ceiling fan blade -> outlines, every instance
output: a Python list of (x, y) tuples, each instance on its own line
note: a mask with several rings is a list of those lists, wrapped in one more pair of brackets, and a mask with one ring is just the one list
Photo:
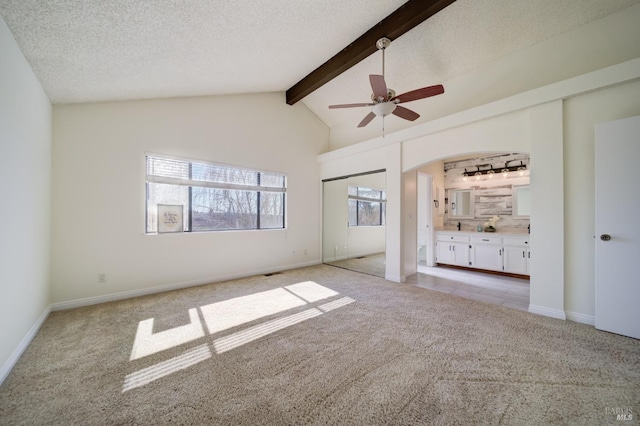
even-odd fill
[(355, 103), (351, 104), (345, 104), (331, 105), (327, 108), (331, 109), (346, 108), (359, 107), (372, 106), (375, 104), (371, 103)]
[(425, 87), (411, 91), (398, 95), (391, 99), (393, 101), (398, 99), (399, 103), (408, 102), (430, 97), (438, 95), (444, 93), (444, 87), (441, 85), (435, 85), (433, 86)]
[(397, 116), (404, 119), (411, 121), (413, 121), (420, 117), (420, 115), (413, 111), (404, 107), (398, 105), (392, 113)]
[(370, 82), (373, 92), (375, 98), (381, 97), (386, 101), (388, 94), (388, 90), (383, 75), (369, 75)]
[(376, 116), (373, 112), (371, 112), (366, 116), (365, 116), (363, 120), (359, 123), (358, 128), (366, 126), (367, 124), (373, 120)]

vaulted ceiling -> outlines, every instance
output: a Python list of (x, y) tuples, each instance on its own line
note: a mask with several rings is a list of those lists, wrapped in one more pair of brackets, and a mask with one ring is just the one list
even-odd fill
[[(104, 1), (52, 0), (0, 0), (0, 13), (53, 103), (68, 103), (170, 97), (286, 91), (406, 2), (406, 0), (334, 0), (312, 1), (286, 0), (182, 1), (122, 0)], [(621, 29), (620, 39), (610, 31), (604, 41), (580, 36), (579, 29), (622, 11), (638, 17), (640, 0), (459, 0), (392, 42), (386, 53), (386, 81), (398, 93), (442, 82), (445, 86), (446, 94), (406, 105), (423, 115), (417, 122), (426, 121), (609, 65), (640, 56), (638, 38), (627, 40), (630, 29)], [(382, 126), (375, 121), (362, 130), (355, 128), (368, 109), (328, 110), (330, 104), (370, 101), (369, 74), (382, 72), (380, 51), (375, 53), (302, 99), (303, 103), (330, 128), (333, 148), (378, 136)], [(390, 132), (412, 124), (396, 117), (384, 119)], [(573, 30), (575, 40), (556, 41)], [(601, 39), (596, 31), (591, 37)]]

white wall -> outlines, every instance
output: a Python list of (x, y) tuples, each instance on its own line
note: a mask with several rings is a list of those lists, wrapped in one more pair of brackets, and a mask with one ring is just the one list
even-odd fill
[(418, 174), (416, 170), (404, 173), (402, 177), (403, 195), (402, 222), (403, 244), (404, 250), (402, 258), (403, 266), (403, 276), (406, 277), (417, 273), (417, 248), (418, 240), (417, 236), (418, 228)]
[(594, 129), (595, 124), (640, 115), (640, 80), (631, 83), (596, 91), (566, 100), (564, 104), (564, 165), (565, 171), (564, 188), (565, 228), (564, 243), (567, 247), (565, 270), (565, 306), (569, 318), (578, 314), (578, 321), (585, 315), (592, 320), (595, 313), (595, 273), (594, 269), (595, 249), (595, 167), (594, 148), (595, 144)]
[(562, 183), (564, 178), (563, 161), (563, 126), (562, 99), (535, 106), (530, 109), (530, 130), (526, 133), (531, 139), (531, 148), (530, 152), (531, 168), (530, 182), (532, 202), (530, 220), (531, 227), (530, 248), (531, 255), (530, 266), (530, 311), (549, 316), (565, 319), (564, 302), (564, 265), (566, 253), (563, 240), (565, 219), (563, 202), (564, 190)]
[(51, 104), (3, 20), (0, 18), (0, 194), (2, 194), (0, 252), (0, 346), (0, 384), (48, 313), (49, 298), (51, 174)]
[[(55, 308), (74, 306), (77, 299), (99, 301), (108, 300), (109, 295), (134, 295), (160, 288), (195, 284), (300, 266), (320, 262), (320, 175), (316, 156), (328, 148), (328, 129), (302, 105), (287, 106), (282, 92), (262, 94), (69, 105), (55, 105), (53, 112), (53, 212), (52, 299)], [(288, 178), (286, 230), (250, 231), (145, 235), (145, 152), (153, 152), (286, 173)], [(106, 273), (106, 283), (98, 284), (98, 273)]]

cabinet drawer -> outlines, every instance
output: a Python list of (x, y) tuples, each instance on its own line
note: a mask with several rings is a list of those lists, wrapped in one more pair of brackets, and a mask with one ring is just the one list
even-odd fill
[(503, 244), (502, 237), (498, 236), (471, 236), (471, 244), (474, 245), (480, 244), (495, 245), (501, 245)]
[(468, 243), (469, 241), (469, 236), (464, 234), (461, 235), (457, 234), (447, 234), (437, 233), (436, 237), (438, 241), (449, 242), (457, 242)]
[(506, 246), (517, 246), (528, 247), (529, 245), (529, 237), (527, 236), (510, 236), (506, 237), (506, 235), (503, 240), (504, 240), (503, 244)]

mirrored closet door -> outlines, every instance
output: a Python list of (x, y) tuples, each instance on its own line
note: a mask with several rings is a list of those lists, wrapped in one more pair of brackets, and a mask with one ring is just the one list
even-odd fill
[(332, 179), (323, 181), (323, 262), (334, 266), (381, 277), (385, 276), (386, 174), (383, 170), (374, 172)]

